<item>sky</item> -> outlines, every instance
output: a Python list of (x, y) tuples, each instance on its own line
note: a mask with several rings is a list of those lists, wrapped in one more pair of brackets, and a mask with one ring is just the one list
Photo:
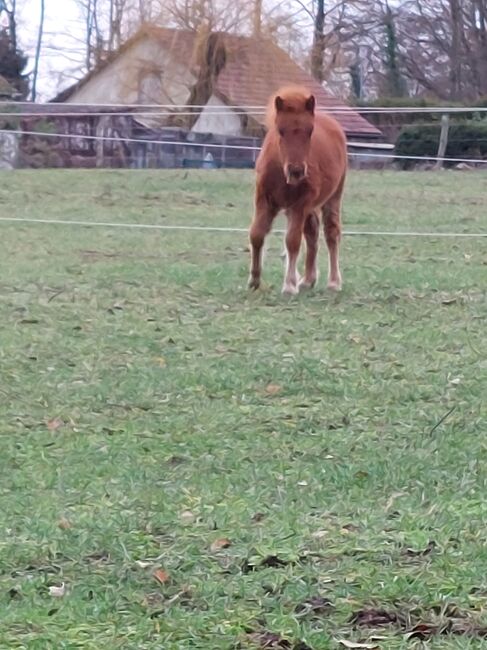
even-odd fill
[[(45, 101), (51, 99), (60, 90), (68, 86), (82, 76), (84, 49), (82, 42), (84, 31), (80, 10), (75, 0), (45, 0), (45, 19), (42, 55), (40, 63), (38, 87), (38, 100)], [(30, 59), (28, 71), (31, 71), (34, 58), (40, 14), (40, 0), (17, 0), (18, 14), (18, 35), (21, 46)], [(390, 0), (391, 4), (399, 4), (401, 0)]]
[[(67, 86), (77, 78), (79, 78), (83, 57), (81, 40), (83, 35), (80, 13), (75, 0), (45, 0), (45, 17), (43, 47), (40, 64), (38, 88), (39, 99), (44, 101), (53, 97), (57, 91)], [(29, 57), (29, 63), (28, 72), (32, 69), (36, 45), (40, 13), (40, 0), (17, 0), (18, 12), (18, 37), (21, 46)]]
[[(84, 32), (82, 18), (76, 0), (45, 0), (45, 33), (40, 64), (38, 86), (38, 100), (45, 101), (56, 95), (58, 91), (68, 86), (82, 76), (83, 49), (82, 42)], [(18, 32), (20, 44), (30, 59), (28, 71), (32, 70), (32, 66), (35, 52), (40, 13), (40, 0), (17, 0), (19, 23)], [(275, 3), (284, 5), (287, 0), (264, 0), (264, 5), (273, 7)]]

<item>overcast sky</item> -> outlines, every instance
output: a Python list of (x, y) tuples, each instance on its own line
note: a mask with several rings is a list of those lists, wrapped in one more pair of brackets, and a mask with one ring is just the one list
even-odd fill
[[(45, 0), (45, 19), (43, 47), (39, 73), (38, 92), (39, 99), (43, 101), (50, 99), (61, 89), (80, 78), (84, 54), (83, 38), (84, 30), (79, 9), (75, 0)], [(32, 71), (40, 14), (40, 0), (17, 0), (18, 14), (18, 33), (21, 46), (29, 57), (29, 71)], [(391, 4), (399, 4), (401, 0), (390, 0)]]
[[(74, 80), (73, 76), (79, 68), (83, 58), (81, 41), (83, 34), (80, 15), (75, 0), (45, 0), (45, 32), (42, 55), (40, 66), (38, 88), (40, 99), (46, 100), (52, 97), (60, 87), (64, 87)], [(34, 56), (40, 15), (40, 0), (18, 0), (19, 19), (18, 34), (21, 45), (29, 58), (29, 71), (31, 70)]]

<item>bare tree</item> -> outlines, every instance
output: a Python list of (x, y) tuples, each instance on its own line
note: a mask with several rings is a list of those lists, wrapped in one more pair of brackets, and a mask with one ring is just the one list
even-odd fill
[(22, 99), (26, 98), (28, 94), (29, 82), (28, 77), (24, 72), (28, 59), (19, 48), (17, 36), (17, 11), (16, 0), (0, 0), (0, 19), (6, 16), (7, 27), (0, 27), (0, 73), (16, 90)]
[(311, 53), (311, 71), (315, 79), (321, 83), (324, 81), (324, 61), (325, 39), (324, 26), (325, 28), (325, 0), (317, 0), (316, 13), (314, 17), (314, 24), (313, 43)]
[(398, 37), (400, 53), (409, 78), (418, 84), (420, 91), (447, 100), (471, 100), (487, 94), (487, 33), (486, 28), (487, 0), (431, 0), (427, 3), (416, 0), (407, 0), (398, 13), (400, 33)]
[(17, 35), (17, 11), (16, 0), (0, 0), (0, 14), (5, 13), (7, 17), (8, 29), (13, 51), (17, 50), (18, 46)]
[(232, 32), (247, 31), (253, 12), (252, 3), (240, 2), (229, 2), (225, 0), (158, 0), (158, 8), (154, 14), (156, 21), (167, 26), (196, 31), (204, 25), (211, 31), (221, 31)]
[(370, 11), (371, 5), (378, 0), (291, 0), (289, 7), (295, 8), (302, 21), (300, 42), (308, 45), (308, 55), (297, 62), (307, 67), (318, 82), (337, 87), (338, 92), (344, 93), (340, 79), (346, 75), (349, 79), (348, 71), (350, 67), (357, 63), (356, 59), (358, 50), (363, 51), (363, 47), (358, 48), (357, 43), (365, 41), (377, 23), (378, 14)]
[(262, 17), (263, 9), (262, 0), (254, 0), (254, 4), (253, 27), (253, 35), (256, 37), (260, 37), (262, 30)]
[(45, 8), (45, 0), (40, 0), (40, 19), (39, 23), (36, 50), (34, 62), (33, 76), (32, 80), (31, 97), (32, 102), (36, 102), (37, 92), (37, 84), (39, 69), (43, 36), (44, 30)]

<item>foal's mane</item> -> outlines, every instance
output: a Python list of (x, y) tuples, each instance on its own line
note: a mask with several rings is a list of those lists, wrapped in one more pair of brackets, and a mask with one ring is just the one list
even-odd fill
[(290, 85), (281, 88), (271, 96), (268, 104), (266, 114), (266, 125), (269, 130), (274, 126), (276, 114), (275, 100), (278, 96), (282, 98), (286, 107), (286, 112), (298, 114), (304, 112), (304, 103), (309, 98), (312, 93), (303, 86), (295, 85)]

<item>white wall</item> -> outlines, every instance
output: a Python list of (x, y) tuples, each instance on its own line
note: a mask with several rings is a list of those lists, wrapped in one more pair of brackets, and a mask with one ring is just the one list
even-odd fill
[(166, 50), (154, 39), (147, 38), (139, 41), (93, 77), (69, 98), (69, 103), (128, 104), (138, 104), (140, 85), (145, 76), (150, 75), (154, 76), (155, 70), (161, 74), (160, 96), (150, 103), (169, 104), (184, 104), (187, 100), (190, 86), (194, 83), (194, 78), (190, 73), (185, 65), (175, 62)]
[(242, 130), (240, 116), (235, 113), (232, 109), (224, 104), (221, 100), (214, 96), (212, 96), (200, 115), (192, 130), (201, 133), (212, 133), (221, 135), (238, 136), (242, 134)]

